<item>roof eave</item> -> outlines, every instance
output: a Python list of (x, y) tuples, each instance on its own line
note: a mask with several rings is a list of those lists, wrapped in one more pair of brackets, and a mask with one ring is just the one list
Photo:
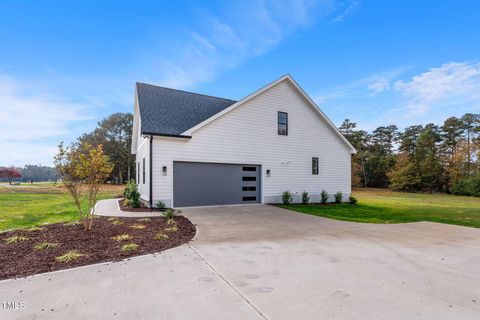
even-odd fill
[(168, 137), (177, 138), (190, 139), (193, 137), (190, 135), (184, 135), (170, 134), (151, 132), (147, 132), (143, 131), (140, 133), (144, 136), (155, 136)]

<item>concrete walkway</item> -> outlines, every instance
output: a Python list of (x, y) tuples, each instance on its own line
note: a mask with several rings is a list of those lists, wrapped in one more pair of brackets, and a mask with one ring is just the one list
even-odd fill
[(25, 310), (0, 310), (0, 319), (246, 319), (436, 319), (480, 319), (480, 229), (425, 222), (389, 225), (354, 223), (320, 218), (265, 205), (242, 206), (183, 209), (183, 213), (197, 225), (197, 236), (191, 243), (156, 255), (145, 255), (122, 262), (94, 265), (15, 280), (0, 281), (0, 296), (3, 301), (25, 302)]
[(162, 212), (134, 212), (122, 211), (119, 206), (118, 201), (120, 199), (107, 199), (105, 200), (99, 200), (95, 206), (95, 215), (103, 216), (116, 217), (135, 217), (139, 218), (144, 217), (149, 217), (162, 216)]

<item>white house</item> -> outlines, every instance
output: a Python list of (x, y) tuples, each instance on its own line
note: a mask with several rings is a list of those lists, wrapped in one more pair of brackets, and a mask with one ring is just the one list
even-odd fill
[(319, 201), (320, 191), (325, 190), (332, 195), (340, 190), (346, 200), (351, 192), (351, 155), (356, 152), (354, 148), (290, 75), (285, 75), (239, 101), (230, 100), (140, 83), (136, 87), (132, 153), (136, 154), (137, 170), (137, 182), (142, 199), (151, 205), (161, 200), (169, 207), (281, 202), (281, 194), (287, 190), (295, 194), (295, 200), (300, 201), (302, 191), (309, 192), (312, 202)]

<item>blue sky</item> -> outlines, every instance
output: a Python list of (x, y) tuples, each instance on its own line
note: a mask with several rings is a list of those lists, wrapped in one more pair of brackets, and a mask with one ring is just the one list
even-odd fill
[(440, 123), (449, 116), (480, 111), (480, 1), (387, 1), (335, 0), (315, 1), (172, 1), (31, 1), (1, 2), (0, 7), (0, 146), (0, 165), (35, 163), (51, 165), (54, 152), (59, 141), (69, 142), (94, 128), (97, 121), (114, 112), (131, 112), (133, 108), (134, 82), (138, 81), (178, 88), (228, 98), (239, 99), (286, 73), (290, 73), (338, 126), (345, 117), (357, 122), (361, 129), (371, 130), (380, 125), (398, 124), (401, 128), (412, 124), (433, 122)]

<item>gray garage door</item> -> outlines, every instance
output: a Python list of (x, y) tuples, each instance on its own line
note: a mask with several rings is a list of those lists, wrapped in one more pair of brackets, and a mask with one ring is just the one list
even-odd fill
[(174, 206), (178, 207), (189, 206), (217, 205), (251, 203), (256, 203), (260, 202), (260, 166), (254, 165), (222, 164), (189, 162), (174, 162), (173, 169)]

